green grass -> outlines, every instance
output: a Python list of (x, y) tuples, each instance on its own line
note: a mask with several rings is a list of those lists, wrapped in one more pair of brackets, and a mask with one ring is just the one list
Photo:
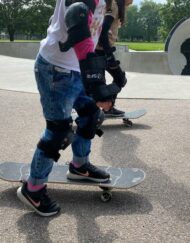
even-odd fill
[(164, 49), (164, 43), (156, 42), (149, 42), (151, 43), (147, 42), (117, 42), (117, 44), (122, 45), (127, 45), (129, 49), (135, 50), (138, 51), (163, 51)]
[[(28, 42), (32, 42), (30, 43), (36, 42), (40, 42), (40, 40), (16, 40), (13, 42), (24, 42), (22, 43)], [(0, 38), (0, 42), (11, 42), (8, 40), (1, 40)]]
[[(137, 51), (163, 51), (164, 49), (164, 43), (158, 42), (149, 42), (151, 43), (147, 42), (117, 42), (117, 45), (127, 45), (129, 49), (131, 49)], [(41, 40), (15, 40), (15, 42), (38, 42)], [(9, 40), (0, 40), (0, 42), (9, 42)]]

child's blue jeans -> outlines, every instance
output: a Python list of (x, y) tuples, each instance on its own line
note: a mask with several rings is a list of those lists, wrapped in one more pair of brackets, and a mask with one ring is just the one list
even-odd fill
[[(40, 55), (38, 55), (35, 64), (35, 74), (37, 85), (40, 95), (41, 104), (43, 109), (43, 113), (46, 120), (63, 120), (71, 117), (72, 109), (80, 109), (80, 106), (84, 106), (85, 102), (91, 102), (91, 98), (85, 94), (83, 85), (81, 80), (81, 76), (79, 72), (67, 70), (53, 65), (48, 62)], [(42, 184), (48, 181), (48, 176), (52, 169), (54, 161), (53, 159), (46, 157), (43, 151), (37, 148), (32, 159), (29, 181), (34, 185)], [(88, 157), (90, 153), (91, 143), (91, 139), (86, 139), (82, 137), (77, 134), (74, 135), (74, 140), (72, 144), (73, 158), (72, 160), (76, 162), (81, 165), (89, 161)], [(42, 136), (43, 140), (48, 140), (52, 137), (52, 132), (46, 128)], [(79, 122), (80, 126), (83, 126), (87, 120), (87, 117), (79, 117)]]

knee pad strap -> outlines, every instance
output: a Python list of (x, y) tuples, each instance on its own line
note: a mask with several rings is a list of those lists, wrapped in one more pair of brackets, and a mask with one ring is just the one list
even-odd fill
[(52, 141), (45, 141), (41, 139), (38, 143), (37, 146), (38, 148), (44, 152), (47, 157), (53, 159), (56, 163), (60, 157), (60, 153), (58, 152), (59, 150), (54, 144)]

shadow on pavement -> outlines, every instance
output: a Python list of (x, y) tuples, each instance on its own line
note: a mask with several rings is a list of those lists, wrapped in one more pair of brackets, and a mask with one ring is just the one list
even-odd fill
[[(177, 217), (182, 221), (189, 222), (190, 214), (189, 208), (190, 196), (190, 189), (182, 183), (178, 183), (171, 180), (171, 178), (160, 169), (151, 167), (144, 161), (137, 157), (137, 149), (141, 142), (145, 142), (147, 141), (142, 141), (137, 137), (133, 135), (129, 134), (123, 133), (124, 129), (116, 129), (112, 127), (105, 130), (107, 135), (103, 139), (103, 143), (102, 150), (101, 154), (105, 161), (108, 161), (110, 166), (119, 167), (132, 167), (139, 168), (143, 169), (146, 173), (146, 178), (144, 182), (140, 185), (136, 187), (137, 189), (136, 191), (146, 198), (151, 205), (155, 201), (159, 203), (166, 211), (169, 211), (172, 216)], [(115, 141), (113, 140), (113, 136), (115, 137)], [(111, 149), (111, 155), (110, 152), (110, 147)]]
[[(79, 242), (112, 242), (118, 237), (116, 233), (114, 233), (114, 227), (109, 233), (103, 234), (96, 221), (98, 217), (130, 215), (133, 214), (147, 214), (152, 210), (152, 206), (146, 198), (136, 193), (125, 191), (113, 190), (114, 195), (113, 199), (108, 203), (101, 202), (99, 198), (101, 191), (91, 190), (87, 187), (82, 190), (80, 186), (78, 186), (78, 190), (74, 189), (64, 189), (64, 184), (62, 189), (55, 189), (49, 188), (49, 192), (59, 203), (61, 207), (61, 214), (56, 217), (62, 217), (63, 226), (68, 223), (64, 221), (64, 214), (75, 217), (77, 224), (77, 235)], [(54, 217), (47, 218), (41, 217), (32, 212), (26, 212), (26, 213), (19, 218), (17, 222), (18, 230), (27, 237), (27, 242), (44, 242), (48, 243), (52, 242), (50, 237), (48, 228), (49, 224)], [(16, 187), (12, 187), (11, 189), (4, 190), (1, 194), (1, 198), (0, 207), (16, 208), (20, 210), (27, 209), (16, 197)], [(111, 225), (114, 222), (110, 222)]]

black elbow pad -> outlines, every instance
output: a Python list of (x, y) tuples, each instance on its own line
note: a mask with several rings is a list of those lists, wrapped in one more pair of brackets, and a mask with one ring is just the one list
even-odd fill
[(88, 17), (89, 9), (87, 5), (81, 2), (77, 2), (69, 6), (66, 12), (65, 17), (65, 23), (68, 29), (67, 31), (68, 35), (66, 42), (59, 42), (59, 46), (61, 51), (67, 51), (76, 44), (91, 36), (91, 34), (88, 25)]

